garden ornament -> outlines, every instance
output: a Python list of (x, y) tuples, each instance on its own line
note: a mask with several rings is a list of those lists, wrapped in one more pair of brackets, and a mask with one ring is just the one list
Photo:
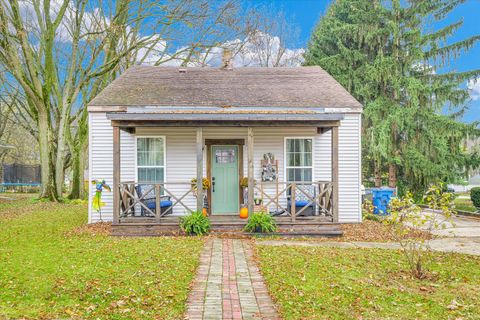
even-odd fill
[(94, 184), (96, 189), (94, 199), (93, 197), (92, 204), (92, 208), (97, 211), (100, 215), (100, 221), (104, 221), (102, 220), (101, 209), (104, 205), (105, 207), (105, 202), (101, 202), (101, 197), (103, 189), (105, 189), (109, 191), (111, 191), (111, 187), (107, 185), (105, 179), (101, 179), (103, 180), (94, 180), (93, 179), (92, 184)]

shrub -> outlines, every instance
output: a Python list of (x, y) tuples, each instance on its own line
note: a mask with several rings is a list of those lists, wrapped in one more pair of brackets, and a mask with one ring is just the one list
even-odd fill
[(191, 235), (203, 235), (208, 233), (210, 229), (210, 222), (209, 218), (204, 216), (201, 212), (197, 211), (185, 216), (180, 218), (180, 227), (186, 234)]
[(390, 202), (391, 214), (384, 219), (383, 223), (388, 226), (391, 233), (396, 242), (398, 242), (407, 261), (411, 271), (414, 276), (420, 279), (426, 278), (427, 274), (426, 266), (428, 261), (431, 257), (430, 253), (431, 249), (428, 243), (423, 239), (415, 239), (408, 237), (409, 230), (407, 226), (418, 229), (422, 229), (431, 233), (436, 230), (443, 229), (449, 225), (453, 225), (451, 218), (455, 215), (453, 194), (442, 191), (442, 186), (431, 186), (424, 195), (424, 201), (432, 211), (424, 213), (420, 207), (416, 205), (411, 193), (407, 193), (405, 197), (399, 198), (395, 198)]
[(258, 232), (265, 233), (276, 232), (277, 228), (274, 218), (268, 214), (263, 212), (256, 212), (250, 216), (248, 221), (244, 228), (244, 231), (249, 232)]
[(475, 187), (470, 190), (470, 194), (471, 200), (474, 206), (478, 209), (480, 209), (480, 187)]
[(365, 199), (362, 205), (362, 214), (363, 220), (370, 220), (374, 221), (379, 222), (382, 220), (382, 217), (379, 215), (374, 214), (374, 207), (372, 201)]

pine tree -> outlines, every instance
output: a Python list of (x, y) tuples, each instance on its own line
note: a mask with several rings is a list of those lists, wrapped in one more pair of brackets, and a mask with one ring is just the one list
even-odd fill
[(468, 136), (478, 136), (477, 124), (466, 124), (458, 121), (458, 117), (465, 109), (469, 98), (468, 91), (461, 86), (466, 80), (479, 75), (480, 69), (466, 72), (448, 71), (440, 74), (439, 70), (447, 70), (451, 62), (477, 42), (480, 36), (476, 36), (457, 42), (447, 44), (446, 40), (462, 26), (462, 21), (451, 24), (439, 30), (433, 30), (431, 23), (441, 20), (463, 1), (432, 0), (428, 1), (415, 0), (405, 1), (339, 0), (332, 4), (314, 31), (305, 57), (307, 65), (319, 65), (332, 75), (364, 105), (363, 126), (363, 156), (367, 174), (375, 176), (375, 185), (380, 184), (382, 174), (388, 172), (390, 187), (396, 187), (398, 183), (414, 191), (421, 191), (430, 183), (438, 180), (452, 182), (459, 179), (467, 167), (478, 165), (477, 155), (465, 152), (462, 141)]

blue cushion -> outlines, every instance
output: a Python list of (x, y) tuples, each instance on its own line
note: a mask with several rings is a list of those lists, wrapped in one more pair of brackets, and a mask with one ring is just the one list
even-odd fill
[(164, 200), (160, 202), (160, 207), (167, 207), (172, 206), (173, 202), (169, 200)]
[[(305, 200), (297, 200), (295, 201), (296, 207), (304, 207), (308, 205), (309, 203), (309, 201)], [(291, 205), (291, 200), (288, 200), (288, 204)]]
[[(156, 207), (155, 199), (149, 199), (144, 202), (144, 204), (150, 209), (155, 209)], [(172, 206), (173, 202), (169, 200), (163, 200), (161, 201), (160, 202), (160, 207), (162, 208)]]

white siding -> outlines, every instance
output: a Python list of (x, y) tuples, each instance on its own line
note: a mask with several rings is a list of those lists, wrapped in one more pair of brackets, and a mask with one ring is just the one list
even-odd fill
[(361, 181), (361, 114), (346, 114), (344, 120), (342, 120), (339, 129), (339, 222), (361, 222), (361, 193), (360, 189)]
[[(279, 180), (284, 182), (284, 137), (314, 137), (314, 180), (331, 180), (331, 133), (317, 134), (316, 128), (308, 127), (266, 127), (264, 128), (254, 128), (254, 165), (255, 179), (260, 180), (260, 161), (265, 153), (272, 151), (279, 163)], [(340, 181), (339, 190), (339, 215), (340, 222), (357, 222), (361, 220), (360, 209), (360, 114), (347, 115), (341, 123), (339, 133), (339, 155), (340, 159), (339, 168)], [(166, 182), (179, 181), (188, 182), (196, 175), (195, 136), (195, 128), (181, 127), (159, 127), (155, 128), (137, 128), (136, 136), (144, 136), (161, 135), (166, 137)], [(106, 178), (107, 184), (112, 184), (112, 165), (113, 161), (112, 152), (112, 128), (104, 113), (91, 113), (89, 117), (90, 133), (90, 180)], [(127, 133), (121, 131), (121, 181), (131, 181), (136, 179), (135, 158), (135, 136)], [(203, 131), (204, 139), (220, 139), (239, 138), (247, 140), (247, 129), (240, 127), (205, 127)], [(102, 210), (103, 220), (112, 220), (112, 193), (104, 192), (103, 201), (107, 204)], [(188, 185), (167, 185), (168, 189), (175, 195), (180, 196), (188, 190)], [(190, 196), (181, 201), (194, 210), (196, 202), (194, 197)], [(98, 221), (99, 215), (89, 210), (89, 222)], [(245, 145), (244, 152), (244, 175), (247, 176), (247, 150)], [(174, 215), (184, 214), (185, 210), (180, 206), (175, 206)], [(91, 184), (90, 191), (90, 199), (94, 195), (95, 189)], [(204, 154), (204, 177), (206, 174), (206, 154)], [(273, 195), (275, 190), (273, 186), (267, 190)]]

